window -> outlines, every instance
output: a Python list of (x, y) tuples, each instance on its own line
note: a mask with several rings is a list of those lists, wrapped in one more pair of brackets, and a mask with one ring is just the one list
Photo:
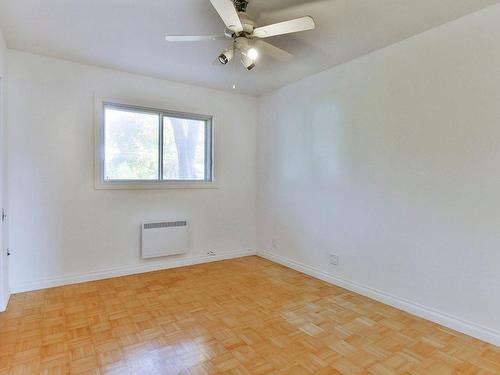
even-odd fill
[(208, 116), (188, 114), (153, 109), (107, 102), (103, 102), (99, 133), (98, 157), (99, 187), (124, 188), (194, 186), (211, 185), (213, 181), (212, 138), (212, 117)]

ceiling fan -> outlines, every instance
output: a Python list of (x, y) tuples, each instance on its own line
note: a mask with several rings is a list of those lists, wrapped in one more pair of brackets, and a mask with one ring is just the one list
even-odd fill
[(210, 0), (213, 6), (220, 16), (226, 26), (226, 29), (223, 35), (188, 36), (182, 35), (166, 35), (165, 38), (167, 42), (194, 42), (224, 39), (232, 39), (231, 45), (220, 54), (214, 63), (225, 65), (240, 51), (241, 61), (247, 70), (253, 69), (260, 52), (264, 53), (280, 61), (288, 61), (294, 56), (290, 53), (260, 39), (274, 36), (292, 33), (314, 29), (315, 25), (313, 18), (308, 16), (260, 27), (256, 27), (255, 22), (250, 19), (246, 12), (248, 4), (248, 0)]

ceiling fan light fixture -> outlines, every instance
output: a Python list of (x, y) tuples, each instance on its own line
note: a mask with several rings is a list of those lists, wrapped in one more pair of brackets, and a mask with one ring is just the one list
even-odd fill
[(233, 48), (229, 48), (229, 49), (224, 50), (218, 57), (219, 62), (223, 65), (225, 65), (230, 61), (231, 61), (234, 55), (234, 50)]
[(242, 63), (248, 71), (252, 70), (255, 66), (255, 61), (251, 59), (245, 54), (242, 53), (241, 56), (241, 61)]

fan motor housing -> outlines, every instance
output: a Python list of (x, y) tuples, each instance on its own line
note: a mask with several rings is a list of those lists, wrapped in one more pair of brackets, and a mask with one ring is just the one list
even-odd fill
[(254, 30), (255, 26), (255, 22), (249, 18), (249, 17), (246, 12), (238, 12), (239, 17), (242, 25), (243, 27), (243, 33), (250, 34), (252, 34)]

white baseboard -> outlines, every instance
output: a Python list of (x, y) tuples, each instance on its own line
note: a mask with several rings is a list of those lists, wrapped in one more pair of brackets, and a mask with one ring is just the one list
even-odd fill
[(0, 312), (4, 312), (6, 310), (10, 297), (10, 293), (6, 293), (8, 294), (4, 296), (4, 300), (2, 301), (0, 301)]
[(357, 293), (415, 315), (468, 335), (500, 347), (500, 332), (454, 316), (390, 294), (384, 292), (343, 278), (338, 277), (302, 263), (268, 252), (263, 251), (256, 254), (264, 258), (308, 275)]
[(255, 250), (235, 250), (237, 251), (222, 252), (214, 256), (208, 256), (204, 255), (179, 258), (165, 258), (165, 260), (138, 265), (118, 267), (109, 269), (92, 272), (68, 275), (58, 277), (43, 279), (22, 283), (15, 284), (11, 285), (11, 293), (17, 293), (31, 291), (48, 288), (79, 283), (83, 282), (99, 280), (115, 277), (123, 276), (179, 267), (230, 259), (253, 255), (257, 255)]

